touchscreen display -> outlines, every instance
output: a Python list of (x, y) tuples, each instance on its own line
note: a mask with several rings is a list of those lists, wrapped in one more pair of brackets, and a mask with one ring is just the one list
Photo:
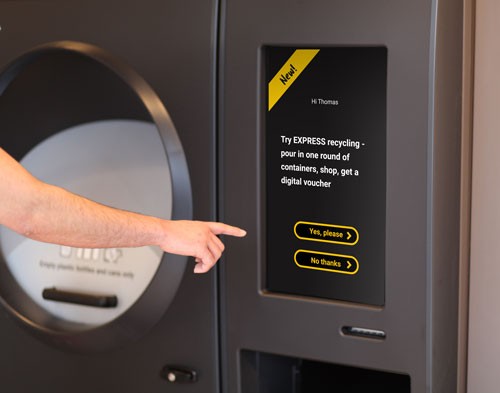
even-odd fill
[(263, 50), (265, 80), (262, 108), (264, 115), (263, 141), (265, 145), (266, 257), (266, 287), (268, 291), (383, 306), (385, 299), (386, 144), (386, 109), (387, 49), (381, 46), (361, 47), (300, 47), (267, 46)]

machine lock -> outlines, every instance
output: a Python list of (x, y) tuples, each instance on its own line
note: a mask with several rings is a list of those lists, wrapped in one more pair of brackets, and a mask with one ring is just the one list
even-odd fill
[(165, 366), (162, 371), (161, 374), (162, 377), (171, 383), (192, 383), (197, 382), (197, 373), (195, 370), (191, 370), (186, 368), (174, 366)]

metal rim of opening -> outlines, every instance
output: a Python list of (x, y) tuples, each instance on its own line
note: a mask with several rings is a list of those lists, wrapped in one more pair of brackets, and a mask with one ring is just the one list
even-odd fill
[[(169, 254), (164, 254), (158, 270), (143, 294), (129, 310), (114, 320), (101, 326), (84, 329), (75, 324), (56, 320), (38, 310), (30, 315), (22, 312), (11, 301), (17, 294), (7, 294), (4, 288), (0, 288), (0, 304), (24, 327), (41, 339), (59, 347), (84, 352), (100, 351), (124, 345), (139, 338), (157, 322), (168, 308), (180, 284), (186, 265), (187, 257)], [(192, 197), (187, 164), (181, 143), (169, 114), (156, 93), (139, 74), (121, 60), (101, 48), (86, 43), (70, 41), (59, 41), (40, 45), (30, 50), (11, 62), (0, 74), (0, 97), (14, 79), (29, 65), (41, 57), (56, 53), (65, 53), (86, 58), (91, 60), (115, 74), (137, 95), (156, 126), (162, 140), (171, 172), (172, 188), (172, 210), (171, 219), (192, 219)], [(0, 286), (5, 281), (5, 277), (0, 277)]]

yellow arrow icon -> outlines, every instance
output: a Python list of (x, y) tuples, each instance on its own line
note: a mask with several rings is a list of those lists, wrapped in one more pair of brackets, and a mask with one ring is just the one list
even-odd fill
[(347, 269), (350, 269), (352, 265), (348, 260), (347, 263)]
[(350, 239), (352, 236), (350, 232), (347, 232), (347, 240), (351, 240)]

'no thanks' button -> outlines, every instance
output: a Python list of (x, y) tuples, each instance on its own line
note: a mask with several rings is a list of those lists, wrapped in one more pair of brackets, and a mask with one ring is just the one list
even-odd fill
[(297, 250), (294, 255), (294, 260), (297, 266), (301, 268), (319, 270), (328, 272), (353, 275), (357, 273), (359, 269), (359, 264), (356, 258), (352, 256), (319, 252), (306, 250)]

